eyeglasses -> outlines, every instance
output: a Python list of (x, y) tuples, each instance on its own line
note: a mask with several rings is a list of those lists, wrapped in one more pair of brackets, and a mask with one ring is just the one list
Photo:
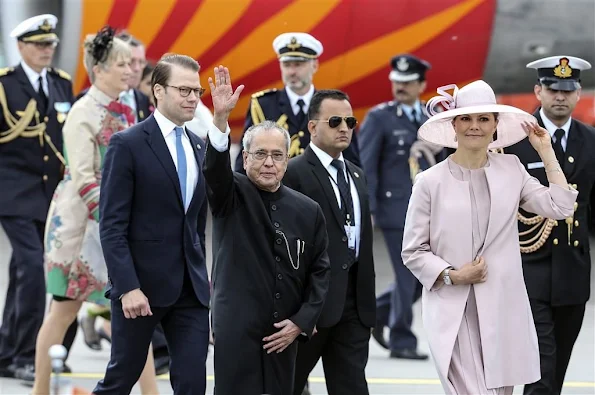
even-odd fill
[(355, 117), (351, 116), (344, 117), (336, 116), (332, 116), (327, 120), (313, 119), (323, 122), (327, 122), (331, 128), (336, 128), (341, 124), (344, 119), (346, 123), (346, 124), (349, 129), (354, 129), (357, 124), (357, 120)]
[(262, 161), (266, 159), (270, 156), (271, 156), (274, 161), (277, 162), (283, 162), (287, 157), (287, 155), (283, 153), (279, 152), (277, 152), (270, 154), (264, 151), (257, 151), (255, 152), (248, 152), (248, 154), (252, 155), (253, 159), (257, 160), (258, 161)]
[(178, 89), (179, 92), (182, 97), (188, 97), (189, 95), (192, 90), (197, 98), (203, 97), (202, 96), (206, 90), (205, 88), (199, 88), (179, 87), (170, 85), (166, 85), (166, 87), (170, 87)]

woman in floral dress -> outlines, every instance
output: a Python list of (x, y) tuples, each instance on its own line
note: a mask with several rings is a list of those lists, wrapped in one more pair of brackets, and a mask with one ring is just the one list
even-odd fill
[[(45, 234), (45, 261), (47, 276), (47, 292), (54, 296), (49, 312), (39, 332), (36, 347), (34, 395), (48, 394), (51, 370), (48, 349), (55, 344), (61, 344), (67, 329), (76, 317), (84, 301), (107, 306), (108, 301), (104, 296), (107, 279), (107, 271), (99, 238), (99, 193), (104, 156), (110, 139), (112, 135), (129, 127), (135, 121), (132, 109), (118, 102), (120, 92), (128, 89), (127, 81), (131, 72), (130, 68), (131, 54), (129, 45), (114, 36), (114, 31), (107, 26), (95, 35), (88, 36), (84, 44), (84, 64), (92, 85), (84, 97), (75, 103), (63, 128), (64, 152), (67, 163), (64, 176), (55, 191), (49, 211)], [(154, 365), (150, 351), (145, 370), (152, 373), (140, 379), (143, 393), (158, 393), (154, 372)]]

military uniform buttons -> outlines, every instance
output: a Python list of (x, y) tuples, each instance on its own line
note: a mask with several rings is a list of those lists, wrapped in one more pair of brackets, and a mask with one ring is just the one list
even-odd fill
[(48, 116), (45, 116), (44, 118), (44, 122), (48, 122), (49, 120)]
[(577, 184), (572, 184), (572, 187), (575, 189), (577, 189)]
[(558, 245), (558, 239), (556, 238), (554, 238), (553, 243), (554, 245)]
[(398, 142), (398, 143), (399, 146), (403, 146), (404, 144), (404, 142), (401, 138)]
[(277, 238), (276, 241), (277, 244), (281, 244), (282, 240), (279, 238)]
[(577, 220), (575, 220), (574, 225), (575, 227), (579, 227), (579, 221)]
[(388, 191), (385, 193), (386, 197), (390, 198), (392, 196), (392, 192)]
[(275, 318), (278, 318), (279, 315), (278, 312), (275, 311), (273, 314), (274, 319)]
[(48, 162), (49, 158), (49, 157), (48, 155), (44, 155), (43, 158), (44, 162)]
[(345, 270), (349, 267), (348, 266), (347, 264), (343, 264), (342, 267), (343, 270)]
[(299, 137), (303, 137), (304, 136), (304, 132), (303, 131), (299, 131), (298, 133)]
[(560, 221), (554, 221), (553, 225), (556, 226), (558, 226), (558, 222)]
[(282, 280), (283, 278), (282, 274), (280, 272), (278, 275), (277, 273), (277, 278), (278, 280)]
[(275, 259), (277, 262), (281, 262), (279, 261), (281, 260), (279, 256), (276, 256)]
[(272, 210), (275, 211), (277, 210), (277, 206), (273, 204), (271, 207)]
[(275, 222), (274, 225), (276, 228), (279, 228), (280, 224), (277, 222)]
[(573, 243), (576, 248), (579, 244), (579, 241), (577, 240), (575, 241), (573, 242), (575, 243)]
[(303, 149), (305, 148), (300, 148), (300, 154), (303, 154), (305, 150)]
[(275, 295), (276, 300), (277, 299), (280, 299), (281, 297), (280, 293), (277, 292)]
[(568, 159), (569, 163), (574, 163), (574, 158), (571, 156), (570, 155)]
[(48, 176), (47, 175), (43, 175), (43, 177), (42, 177), (44, 181), (47, 181), (48, 180)]

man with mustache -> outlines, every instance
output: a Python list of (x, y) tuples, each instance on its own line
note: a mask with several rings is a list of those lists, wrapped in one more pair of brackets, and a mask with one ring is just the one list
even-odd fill
[[(278, 57), (282, 79), (285, 85), (284, 90), (268, 89), (253, 94), (250, 106), (247, 112), (244, 128), (244, 134), (250, 126), (260, 123), (265, 120), (272, 120), (288, 131), (291, 137), (291, 143), (289, 151), (289, 158), (302, 154), (310, 141), (307, 115), (310, 102), (315, 91), (312, 78), (318, 69), (319, 64), (318, 59), (323, 52), (323, 44), (309, 34), (301, 32), (289, 32), (277, 36), (273, 42), (273, 47)], [(351, 145), (344, 153), (345, 157), (357, 166), (361, 166), (360, 162), (356, 135), (354, 135)], [(236, 157), (234, 170), (244, 174), (242, 154)]]
[(0, 223), (7, 235), (13, 250), (9, 268), (9, 283), (0, 333), (0, 377), (14, 377), (31, 382), (34, 378), (34, 364), (37, 333), (43, 321), (46, 300), (45, 287), (43, 237), (47, 214), (54, 191), (63, 175), (65, 161), (62, 155), (62, 129), (71, 105), (74, 101), (70, 76), (62, 70), (50, 67), (59, 39), (56, 33), (57, 18), (49, 13), (32, 17), (20, 23), (10, 34), (16, 39), (22, 60), (17, 66), (0, 69)]
[[(371, 210), (373, 221), (383, 232), (392, 262), (396, 278), (395, 284), (377, 298), (377, 319), (373, 335), (380, 345), (390, 350), (390, 358), (398, 358), (423, 360), (429, 357), (417, 351), (417, 339), (411, 328), (413, 315), (412, 305), (421, 296), (421, 284), (402, 263), (401, 248), (406, 212), (412, 187), (412, 179), (418, 168), (424, 169), (440, 160), (443, 150), (417, 140), (417, 130), (428, 118), (424, 105), (419, 98), (426, 88), (425, 74), (431, 67), (428, 62), (408, 54), (401, 54), (392, 58), (389, 78), (395, 100), (379, 104), (368, 113), (360, 129), (359, 142), (362, 164), (368, 183)], [(382, 332), (387, 325), (391, 329), (388, 345)], [(418, 158), (417, 152), (426, 154)]]
[[(533, 89), (541, 107), (534, 113), (540, 126), (544, 127), (552, 136), (553, 146), (558, 162), (570, 185), (579, 191), (574, 214), (563, 222), (532, 216), (521, 210), (519, 228), (524, 277), (538, 337), (540, 356), (541, 378), (538, 382), (524, 386), (524, 395), (542, 394), (547, 395), (560, 394), (573, 347), (581, 328), (587, 302), (590, 296), (590, 276), (591, 262), (589, 250), (589, 226), (590, 198), (595, 180), (595, 159), (592, 149), (595, 145), (595, 129), (573, 118), (572, 113), (580, 97), (581, 91), (580, 78), (581, 72), (591, 68), (590, 64), (582, 59), (570, 56), (553, 56), (528, 63), (527, 68), (537, 69), (538, 79)], [(545, 166), (526, 139), (506, 149), (506, 153), (516, 154), (532, 176), (540, 180), (542, 184), (547, 185)]]

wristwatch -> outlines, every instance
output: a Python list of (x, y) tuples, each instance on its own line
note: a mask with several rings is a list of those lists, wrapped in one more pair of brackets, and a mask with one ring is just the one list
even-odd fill
[(443, 273), (443, 280), (445, 285), (453, 285), (452, 281), (449, 275), (449, 273), (452, 268), (453, 267), (449, 267), (445, 269)]

